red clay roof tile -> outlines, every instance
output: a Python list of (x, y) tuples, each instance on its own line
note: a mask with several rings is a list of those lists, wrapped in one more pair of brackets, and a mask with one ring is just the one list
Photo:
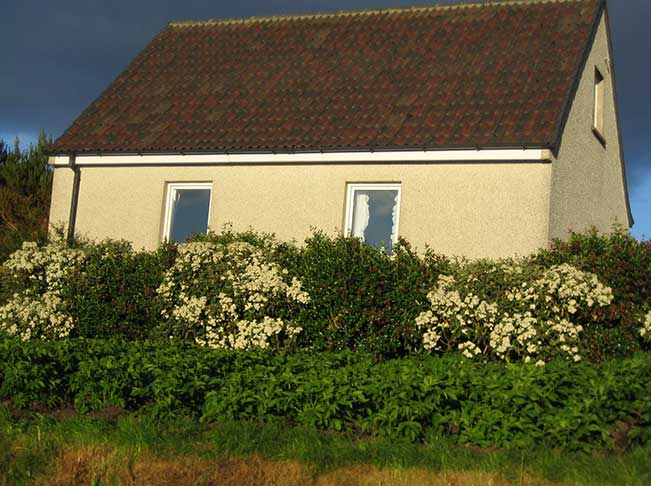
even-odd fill
[(91, 104), (54, 145), (52, 153), (178, 151), (283, 151), (333, 149), (408, 148), (467, 146), (552, 146), (566, 103), (601, 6), (601, 0), (558, 0), (493, 3), (280, 18), (174, 23), (158, 34), (98, 99)]

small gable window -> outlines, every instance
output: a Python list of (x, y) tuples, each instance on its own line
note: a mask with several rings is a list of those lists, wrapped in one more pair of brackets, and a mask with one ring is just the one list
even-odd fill
[(195, 233), (206, 233), (208, 229), (212, 183), (168, 183), (167, 187), (164, 219), (163, 240), (182, 243), (188, 237)]
[(604, 108), (605, 96), (604, 92), (605, 88), (605, 83), (604, 78), (599, 69), (595, 68), (594, 91), (594, 104), (593, 127), (593, 131), (601, 143), (605, 145), (604, 128)]
[(359, 238), (371, 245), (381, 248), (388, 254), (392, 253), (393, 245), (397, 242), (398, 236), (400, 204), (400, 183), (352, 183), (347, 185), (346, 219), (345, 234)]

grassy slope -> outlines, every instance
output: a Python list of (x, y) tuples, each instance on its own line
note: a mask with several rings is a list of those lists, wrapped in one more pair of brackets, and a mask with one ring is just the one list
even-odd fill
[(352, 440), (343, 436), (274, 424), (230, 423), (206, 426), (181, 418), (158, 423), (145, 417), (100, 418), (72, 416), (65, 418), (40, 417), (19, 421), (0, 410), (0, 484), (172, 484), (181, 486), (199, 484), (316, 484), (320, 485), (363, 484), (430, 484), (434, 485), (507, 484), (626, 484), (630, 485), (651, 484), (651, 448), (637, 449), (620, 456), (603, 457), (564, 453), (547, 449), (479, 451), (451, 445), (443, 441), (435, 444), (417, 445), (379, 440)]

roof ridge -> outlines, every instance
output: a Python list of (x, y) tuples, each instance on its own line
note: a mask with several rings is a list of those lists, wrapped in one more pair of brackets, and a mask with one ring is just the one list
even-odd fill
[(328, 12), (263, 16), (257, 16), (238, 18), (174, 21), (168, 23), (168, 27), (193, 27), (256, 23), (313, 19), (337, 17), (374, 15), (379, 14), (423, 12), (442, 10), (449, 10), (495, 6), (540, 4), (551, 3), (572, 3), (587, 2), (591, 0), (488, 0), (482, 1), (477, 0), (470, 2), (447, 4), (434, 4), (426, 6), (398, 7), (379, 9), (364, 9), (360, 10)]

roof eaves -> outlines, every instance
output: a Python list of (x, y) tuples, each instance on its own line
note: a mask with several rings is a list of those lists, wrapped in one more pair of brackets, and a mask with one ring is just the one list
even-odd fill
[(137, 149), (114, 150), (110, 151), (87, 148), (65, 149), (49, 153), (50, 156), (83, 155), (92, 155), (96, 156), (109, 155), (175, 155), (179, 154), (186, 155), (211, 154), (274, 154), (331, 153), (360, 152), (408, 152), (464, 150), (480, 150), (546, 149), (553, 149), (549, 143), (531, 142), (533, 143), (509, 144), (474, 145), (453, 145), (425, 147), (419, 146), (384, 146), (362, 147), (323, 147), (292, 149), (285, 148), (267, 149), (254, 149), (248, 150), (219, 148), (199, 150), (193, 149), (181, 149), (159, 150)]

